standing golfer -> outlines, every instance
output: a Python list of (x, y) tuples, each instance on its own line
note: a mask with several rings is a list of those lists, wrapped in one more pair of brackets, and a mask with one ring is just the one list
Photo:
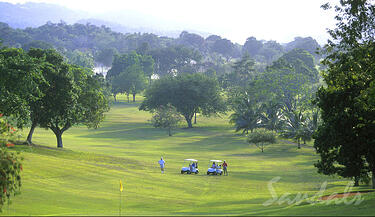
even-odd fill
[(160, 166), (161, 170), (162, 175), (164, 173), (165, 161), (164, 162), (163, 157), (161, 157), (161, 158), (158, 162)]
[(228, 175), (227, 168), (228, 165), (227, 164), (225, 160), (224, 159), (223, 165), (222, 163), (224, 174), (224, 175)]

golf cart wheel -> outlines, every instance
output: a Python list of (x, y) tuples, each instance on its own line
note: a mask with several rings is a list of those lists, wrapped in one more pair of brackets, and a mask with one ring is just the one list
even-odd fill
[(187, 174), (191, 174), (191, 172), (189, 171), (187, 171)]
[(219, 174), (222, 175), (222, 173)]
[(181, 171), (181, 174), (185, 173), (183, 172), (185, 171)]
[(195, 174), (198, 174), (200, 172), (195, 172)]
[(207, 172), (207, 176), (208, 175), (211, 173)]

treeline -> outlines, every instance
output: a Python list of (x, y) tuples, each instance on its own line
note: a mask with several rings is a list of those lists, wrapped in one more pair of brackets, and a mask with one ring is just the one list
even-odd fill
[(22, 48), (27, 50), (31, 47), (46, 49), (47, 48), (54, 48), (70, 60), (69, 62), (87, 67), (102, 66), (110, 67), (114, 56), (118, 54), (128, 53), (132, 51), (136, 51), (140, 54), (149, 53), (155, 60), (161, 51), (164, 55), (166, 49), (173, 53), (173, 47), (183, 47), (190, 50), (200, 56), (199, 60), (196, 65), (197, 70), (202, 72), (210, 69), (215, 70), (217, 74), (222, 74), (226, 73), (231, 69), (226, 65), (248, 53), (256, 62), (256, 68), (264, 71), (267, 65), (280, 57), (285, 53), (293, 49), (299, 48), (308, 51), (318, 59), (321, 57), (314, 52), (321, 47), (313, 38), (309, 37), (305, 38), (297, 37), (292, 42), (282, 45), (275, 41), (268, 41), (258, 40), (253, 37), (249, 37), (246, 41), (244, 45), (234, 43), (229, 40), (216, 35), (212, 35), (206, 38), (199, 35), (183, 31), (178, 38), (161, 37), (154, 34), (144, 33), (124, 34), (116, 32), (105, 26), (97, 26), (89, 24), (80, 24), (68, 25), (62, 21), (59, 23), (53, 23), (49, 22), (37, 28), (15, 29), (10, 27), (5, 23), (0, 23), (0, 37), (6, 46)]

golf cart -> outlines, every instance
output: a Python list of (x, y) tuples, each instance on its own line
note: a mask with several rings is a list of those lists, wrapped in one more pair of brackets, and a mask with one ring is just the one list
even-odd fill
[(192, 173), (197, 174), (199, 173), (198, 166), (198, 160), (192, 159), (184, 159), (184, 165), (189, 165), (186, 167), (182, 167), (181, 170), (181, 174), (188, 173), (186, 174), (190, 174)]
[(223, 174), (223, 170), (221, 169), (221, 165), (222, 161), (220, 160), (210, 160), (210, 162), (209, 167), (207, 171), (207, 175), (213, 174), (214, 175), (221, 175)]

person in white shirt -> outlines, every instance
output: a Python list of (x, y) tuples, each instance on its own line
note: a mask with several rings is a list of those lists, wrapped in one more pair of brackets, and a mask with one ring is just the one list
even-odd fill
[(161, 170), (162, 175), (164, 173), (165, 161), (164, 162), (163, 157), (161, 157), (161, 158), (158, 162), (160, 166)]

